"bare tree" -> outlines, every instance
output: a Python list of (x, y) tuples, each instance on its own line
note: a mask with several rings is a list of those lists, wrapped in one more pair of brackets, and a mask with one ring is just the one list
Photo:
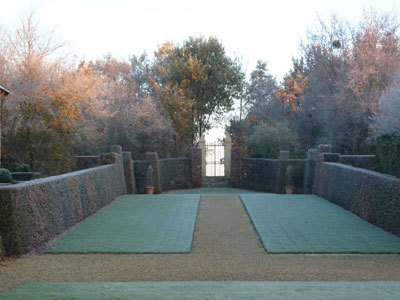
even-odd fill
[(385, 92), (380, 99), (379, 106), (381, 113), (377, 119), (374, 128), (375, 134), (378, 135), (389, 133), (395, 131), (400, 132), (400, 71), (397, 70), (395, 78), (391, 86)]
[(333, 16), (330, 26), (321, 21), (320, 27), (310, 33), (308, 42), (303, 45), (303, 56), (306, 63), (305, 74), (308, 78), (308, 87), (299, 113), (297, 117), (298, 123), (299, 135), (303, 143), (309, 146), (322, 141), (332, 143), (337, 151), (348, 153), (361, 153), (367, 151), (367, 139), (372, 133), (372, 124), (379, 114), (379, 100), (382, 94), (392, 81), (394, 72), (400, 67), (400, 52), (398, 36), (398, 22), (391, 14), (379, 14), (372, 10), (366, 13), (358, 26), (351, 26)]

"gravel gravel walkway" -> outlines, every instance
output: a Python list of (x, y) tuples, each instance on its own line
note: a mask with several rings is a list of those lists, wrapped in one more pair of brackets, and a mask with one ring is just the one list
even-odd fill
[(230, 195), (201, 195), (192, 251), (187, 254), (48, 254), (38, 255), (0, 262), (0, 292), (26, 281), (61, 282), (89, 282), (93, 281), (114, 282), (143, 281), (373, 281), (387, 280), (400, 281), (400, 255), (313, 255), (267, 254), (259, 241), (246, 212), (238, 196)]

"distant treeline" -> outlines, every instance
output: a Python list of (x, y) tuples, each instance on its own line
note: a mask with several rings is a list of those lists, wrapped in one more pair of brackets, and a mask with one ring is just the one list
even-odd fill
[(308, 149), (322, 143), (332, 143), (334, 151), (344, 154), (357, 154), (370, 153), (372, 145), (378, 136), (400, 130), (400, 71), (399, 22), (392, 14), (385, 14), (371, 10), (354, 26), (336, 16), (327, 24), (322, 21), (308, 33), (308, 38), (302, 42), (299, 56), (293, 59), (293, 65), (280, 84), (269, 72), (266, 62), (260, 60), (247, 81), (240, 60), (228, 57), (221, 42), (213, 37), (188, 37), (182, 44), (164, 43), (150, 60), (145, 54), (122, 60), (108, 55), (95, 61), (82, 61), (66, 54), (68, 49), (65, 43), (57, 41), (54, 36), (41, 29), (33, 14), (27, 15), (15, 30), (0, 26), (0, 84), (12, 92), (2, 104), (3, 165), (10, 168), (17, 164), (26, 163), (34, 170), (47, 174), (58, 174), (70, 171), (72, 155), (95, 154), (108, 150), (110, 145), (119, 144), (138, 160), (147, 151), (156, 151), (162, 157), (183, 155), (215, 122), (219, 122), (233, 106), (235, 100), (241, 102), (239, 116), (232, 119), (227, 127), (236, 146), (244, 147), (251, 156), (276, 157), (279, 150), (289, 149), (298, 158)]
[(371, 146), (382, 140), (374, 138), (383, 134), (390, 134), (395, 131), (400, 131), (400, 69), (399, 22), (393, 13), (379, 13), (372, 9), (366, 12), (358, 24), (353, 25), (337, 16), (333, 16), (328, 24), (322, 21), (308, 32), (308, 38), (301, 43), (298, 57), (294, 58), (291, 70), (284, 77), (280, 85), (269, 72), (265, 62), (260, 61), (251, 75), (247, 88), (247, 96), (243, 102), (246, 112), (243, 118), (231, 120), (229, 129), (238, 145), (246, 147), (250, 155), (260, 157), (276, 157), (280, 149), (291, 150), (294, 156), (300, 156), (309, 148), (314, 148), (319, 144), (333, 144), (333, 151), (345, 154), (363, 154), (371, 152)]

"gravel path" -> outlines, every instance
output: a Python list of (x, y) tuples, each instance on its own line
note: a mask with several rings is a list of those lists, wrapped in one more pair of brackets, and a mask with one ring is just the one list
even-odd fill
[(400, 281), (400, 255), (307, 255), (267, 254), (262, 247), (238, 196), (228, 195), (201, 196), (192, 252), (188, 254), (48, 254), (38, 255), (0, 262), (0, 292), (11, 288), (17, 284), (27, 281), (61, 282), (66, 281), (110, 281), (114, 282), (137, 281), (302, 281), (358, 281), (389, 280)]
[(252, 257), (266, 255), (262, 246), (239, 197), (230, 195), (202, 195), (199, 210), (197, 225), (193, 247), (192, 254), (196, 256), (210, 256), (210, 258), (237, 257)]

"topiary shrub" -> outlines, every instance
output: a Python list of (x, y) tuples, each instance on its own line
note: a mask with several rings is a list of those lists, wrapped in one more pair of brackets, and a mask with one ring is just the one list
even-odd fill
[(148, 168), (146, 172), (146, 187), (154, 187), (153, 180), (153, 168), (150, 166), (148, 166)]
[(289, 165), (288, 167), (287, 165), (286, 172), (286, 186), (293, 186), (293, 176), (292, 178), (293, 167)]
[(11, 173), (8, 169), (0, 168), (0, 183), (7, 183), (11, 182), (12, 178)]
[(20, 164), (22, 165), (18, 165), (15, 170), (15, 172), (30, 172), (30, 168), (29, 164)]

